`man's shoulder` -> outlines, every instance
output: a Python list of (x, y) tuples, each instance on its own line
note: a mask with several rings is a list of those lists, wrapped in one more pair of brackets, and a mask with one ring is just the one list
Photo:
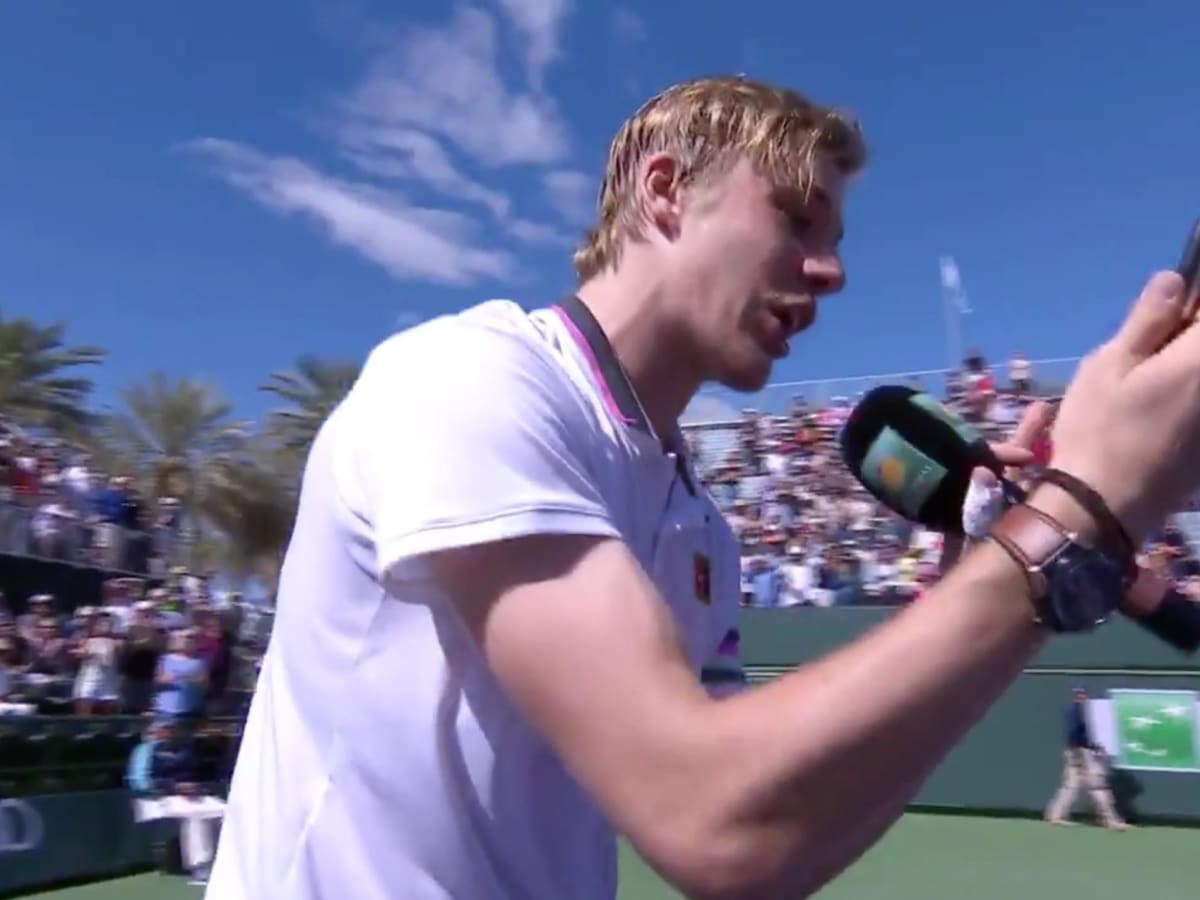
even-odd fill
[(372, 409), (388, 408), (393, 414), (427, 416), (437, 410), (439, 419), (447, 422), (447, 411), (454, 411), (457, 417), (510, 418), (522, 411), (530, 413), (527, 424), (538, 418), (562, 419), (574, 428), (592, 420), (586, 393), (574, 375), (568, 354), (547, 310), (527, 311), (513, 301), (493, 300), (424, 323), (386, 339), (371, 351), (352, 393), (352, 405)]
[(451, 314), (436, 317), (414, 327), (388, 337), (372, 350), (364, 367), (364, 376), (404, 369), (426, 371), (469, 362), (469, 371), (497, 367), (522, 356), (549, 358), (548, 345), (535, 313), (529, 313), (516, 303), (508, 300), (490, 300)]

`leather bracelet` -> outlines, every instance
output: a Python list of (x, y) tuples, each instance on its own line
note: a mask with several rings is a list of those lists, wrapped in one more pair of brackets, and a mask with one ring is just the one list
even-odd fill
[(1100, 547), (1125, 562), (1132, 573), (1136, 571), (1136, 549), (1131, 538), (1117, 517), (1113, 514), (1100, 494), (1076, 476), (1057, 468), (1049, 467), (1042, 472), (1039, 481), (1052, 484), (1070, 495), (1093, 519), (1097, 527)]

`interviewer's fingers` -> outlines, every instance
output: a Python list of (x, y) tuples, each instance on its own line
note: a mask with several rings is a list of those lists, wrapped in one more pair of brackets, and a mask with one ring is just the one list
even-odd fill
[(1048, 403), (1039, 400), (1032, 403), (1028, 406), (1020, 422), (1006, 444), (1020, 448), (1031, 449), (1035, 443), (1048, 427), (1053, 417), (1053, 409)]
[(1011, 469), (1026, 465), (1034, 461), (1033, 445), (1049, 426), (1053, 415), (1052, 406), (1042, 401), (1036, 401), (1028, 406), (1020, 422), (1007, 442), (989, 445), (997, 459), (1010, 470), (1006, 474), (1010, 477), (1014, 476)]
[(1004, 464), (1007, 468), (1025, 466), (1034, 460), (1034, 454), (1032, 450), (1006, 443), (1004, 444), (992, 445), (992, 449), (997, 459)]
[(1176, 271), (1161, 271), (1150, 277), (1117, 333), (1109, 343), (1109, 347), (1119, 353), (1132, 366), (1158, 352), (1184, 324), (1182, 317), (1183, 280)]

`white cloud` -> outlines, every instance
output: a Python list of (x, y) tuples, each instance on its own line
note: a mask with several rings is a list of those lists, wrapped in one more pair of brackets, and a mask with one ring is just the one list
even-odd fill
[[(570, 151), (569, 131), (554, 101), (543, 89), (542, 72), (561, 52), (560, 33), (574, 0), (495, 0), (520, 41), (527, 83), (503, 77), (496, 15), (474, 6), (458, 6), (442, 26), (409, 26), (376, 35), (362, 77), (334, 100), (315, 125), (337, 158), (351, 165), (356, 174), (349, 180), (298, 159), (271, 155), (236, 141), (208, 137), (188, 143), (187, 148), (206, 159), (219, 176), (269, 208), (309, 220), (336, 243), (353, 249), (398, 277), (460, 285), (486, 278), (515, 278), (515, 257), (500, 246), (507, 240), (534, 246), (565, 246), (573, 242), (561, 226), (581, 224), (581, 176), (566, 169)], [(507, 184), (497, 183), (503, 171), (528, 170), (563, 222), (539, 223), (522, 216)]]
[(567, 129), (551, 99), (532, 92), (509, 89), (498, 72), (495, 22), (489, 14), (474, 7), (459, 8), (445, 28), (412, 28), (374, 62), (365, 79), (342, 104), (349, 127), (375, 134), (378, 141), (388, 142), (390, 132), (415, 128), (447, 139), (480, 164), (491, 167), (519, 164), (549, 164), (564, 157), (568, 149)]
[(528, 75), (532, 84), (537, 88), (541, 89), (544, 69), (560, 56), (560, 35), (562, 24), (574, 5), (572, 0), (499, 0), (499, 4), (514, 26), (526, 38), (525, 59)]
[(568, 223), (579, 226), (587, 226), (592, 224), (595, 216), (596, 198), (595, 199), (596, 186), (592, 178), (580, 172), (565, 170), (556, 170), (544, 174), (543, 185), (552, 205)]
[(214, 165), (216, 173), (266, 206), (284, 214), (297, 214), (317, 225), (336, 243), (349, 247), (400, 278), (415, 278), (448, 285), (466, 285), (482, 277), (505, 279), (511, 276), (513, 262), (507, 253), (478, 247), (471, 241), (472, 222), (456, 213), (413, 206), (397, 193), (328, 176), (298, 160), (285, 157), (269, 157), (245, 145), (215, 138), (204, 138), (189, 142), (183, 148), (204, 158)]
[(447, 195), (482, 205), (496, 217), (508, 215), (510, 204), (508, 197), (471, 179), (456, 168), (437, 139), (420, 131), (405, 128), (377, 129), (349, 124), (341, 132), (342, 153), (367, 173), (386, 178), (415, 178)]
[(648, 31), (643, 21), (630, 9), (623, 7), (612, 8), (610, 23), (614, 36), (619, 43), (626, 45), (636, 44), (645, 40), (648, 35)]
[(523, 219), (513, 219), (506, 222), (506, 231), (519, 240), (529, 244), (539, 244), (559, 246), (571, 245), (572, 239), (556, 227)]

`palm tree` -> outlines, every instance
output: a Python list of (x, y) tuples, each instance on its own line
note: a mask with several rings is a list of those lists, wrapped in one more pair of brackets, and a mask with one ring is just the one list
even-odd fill
[(107, 351), (93, 346), (68, 346), (64, 343), (65, 325), (61, 323), (43, 326), (25, 318), (5, 319), (0, 312), (0, 413), (22, 426), (48, 429), (68, 438), (79, 438), (94, 422), (85, 404), (95, 386), (91, 379), (69, 373), (82, 366), (96, 365), (104, 360)]
[(143, 494), (156, 499), (170, 495), (179, 500), (185, 518), (192, 519), (198, 515), (216, 465), (230, 457), (244, 445), (248, 434), (246, 426), (231, 419), (232, 407), (214, 388), (192, 379), (175, 379), (156, 371), (143, 382), (129, 386), (121, 394), (125, 410), (105, 418), (104, 441), (112, 458), (121, 461), (123, 470), (137, 474)]
[(273, 595), (277, 586), (283, 555), (292, 530), (298, 493), (292, 480), (282, 475), (278, 449), (260, 438), (249, 443), (240, 451), (220, 459), (210, 469), (208, 485), (201, 512), (207, 526), (203, 548), (211, 563), (228, 575), (245, 581), (254, 579)]
[(288, 406), (274, 410), (268, 417), (268, 432), (280, 447), (292, 454), (293, 463), (302, 463), (320, 427), (349, 391), (360, 374), (361, 366), (348, 361), (326, 360), (310, 355), (303, 355), (297, 361), (295, 371), (272, 373), (270, 379), (259, 388), (284, 400)]

